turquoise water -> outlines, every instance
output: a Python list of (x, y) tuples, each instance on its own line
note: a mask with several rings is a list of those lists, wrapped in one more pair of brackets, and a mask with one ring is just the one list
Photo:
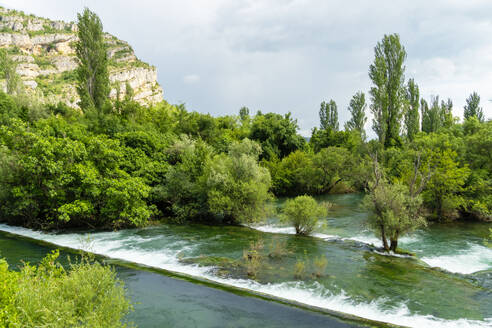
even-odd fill
[[(119, 278), (124, 281), (128, 294), (134, 306), (134, 311), (128, 316), (127, 320), (134, 323), (139, 327), (184, 327), (269, 327), (273, 328), (288, 327), (320, 327), (345, 328), (362, 326), (343, 322), (326, 315), (251, 297), (247, 297), (217, 289), (151, 272), (133, 269), (116, 265), (115, 269)], [(21, 266), (23, 262), (37, 263), (53, 248), (17, 238), (0, 233), (0, 255), (6, 259), (12, 267), (17, 268)], [(65, 263), (67, 253), (61, 252), (60, 260)]]
[[(90, 250), (102, 255), (205, 278), (224, 284), (249, 289), (319, 307), (352, 314), (360, 317), (414, 327), (492, 327), (492, 250), (483, 245), (490, 223), (467, 224), (459, 223), (443, 226), (433, 225), (401, 240), (401, 247), (416, 253), (418, 259), (377, 254), (371, 244), (379, 246), (379, 241), (366, 228), (364, 222), (367, 214), (360, 206), (361, 196), (352, 194), (327, 197), (334, 205), (329, 215), (315, 232), (314, 237), (296, 237), (292, 228), (280, 225), (273, 217), (267, 223), (253, 227), (215, 227), (199, 225), (181, 226), (169, 225), (113, 232), (54, 234), (42, 233), (0, 224), (0, 229), (65, 246)], [(263, 243), (262, 258), (254, 279), (246, 273), (243, 251), (249, 249), (251, 241)], [(305, 269), (301, 276), (294, 274), (296, 264), (303, 262)], [(315, 266), (314, 259), (326, 258), (326, 266), (320, 269)], [(270, 256), (280, 244), (282, 251), (279, 257)]]

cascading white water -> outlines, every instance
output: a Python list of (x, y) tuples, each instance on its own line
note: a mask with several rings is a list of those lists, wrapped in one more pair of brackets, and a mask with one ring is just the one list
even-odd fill
[(492, 317), (484, 321), (462, 319), (456, 320), (447, 320), (428, 315), (421, 315), (411, 312), (404, 303), (391, 310), (384, 310), (380, 303), (384, 301), (380, 299), (369, 303), (359, 303), (355, 302), (343, 292), (336, 295), (319, 283), (291, 282), (268, 284), (263, 284), (247, 279), (236, 279), (224, 278), (214, 275), (210, 267), (200, 267), (196, 265), (187, 265), (180, 262), (177, 253), (191, 251), (196, 244), (185, 240), (174, 240), (169, 242), (165, 248), (151, 249), (142, 246), (162, 237), (158, 236), (146, 237), (122, 232), (102, 232), (90, 234), (90, 242), (87, 242), (87, 236), (79, 234), (55, 234), (38, 232), (23, 228), (0, 224), (0, 230), (19, 235), (41, 240), (65, 247), (81, 249), (117, 259), (205, 278), (219, 283), (260, 292), (310, 305), (350, 314), (369, 319), (412, 327), (492, 327)]

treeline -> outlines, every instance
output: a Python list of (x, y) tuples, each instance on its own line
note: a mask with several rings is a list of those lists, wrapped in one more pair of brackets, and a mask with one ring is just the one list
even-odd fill
[[(132, 100), (131, 92), (110, 101), (107, 62), (101, 23), (96, 15), (87, 10), (78, 16), (79, 40), (76, 47), (79, 60), (77, 88), (81, 98), (80, 110), (61, 105), (45, 105), (23, 91), (15, 74), (15, 63), (2, 51), (2, 77), (8, 81), (7, 93), (0, 93), (0, 221), (42, 229), (77, 227), (117, 228), (143, 226), (152, 220), (167, 218), (180, 222), (196, 221), (233, 224), (256, 221), (269, 213), (268, 203), (275, 196), (315, 195), (336, 192), (365, 192), (372, 188), (375, 157), (387, 181), (412, 186), (415, 179), (427, 179), (421, 194), (426, 217), (443, 220), (465, 217), (491, 219), (492, 203), (492, 122), (484, 122), (477, 95), (472, 95), (468, 101), (464, 123), (459, 124), (451, 113), (452, 104), (433, 97), (430, 107), (419, 95), (418, 87), (412, 79), (405, 83), (403, 61), (406, 55), (397, 35), (387, 36), (375, 48), (375, 61), (369, 70), (375, 86), (370, 90), (371, 104), (367, 105), (364, 93), (355, 93), (348, 109), (352, 115), (342, 132), (339, 128), (337, 107), (335, 101), (323, 102), (320, 109), (320, 128), (314, 128), (309, 142), (298, 134), (297, 122), (290, 114), (262, 113), (251, 114), (248, 108), (241, 108), (238, 114), (219, 117), (187, 111), (183, 105), (171, 105), (165, 102), (146, 108)], [(364, 130), (367, 106), (374, 113), (373, 127), (379, 139), (368, 141)], [(388, 75), (385, 71), (390, 65), (395, 66), (402, 66)], [(387, 57), (388, 51), (396, 54)]]

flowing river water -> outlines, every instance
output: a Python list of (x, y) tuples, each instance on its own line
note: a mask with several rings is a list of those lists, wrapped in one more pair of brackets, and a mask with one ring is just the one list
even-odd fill
[[(484, 245), (491, 223), (459, 223), (431, 226), (402, 239), (399, 246), (416, 254), (416, 258), (378, 254), (370, 244), (378, 246), (380, 242), (365, 226), (366, 212), (360, 208), (361, 195), (350, 194), (324, 197), (334, 204), (328, 217), (317, 229), (313, 237), (296, 237), (292, 228), (283, 226), (274, 217), (264, 224), (251, 227), (239, 227), (192, 225), (161, 225), (142, 229), (126, 230), (116, 232), (68, 233), (59, 234), (38, 232), (23, 228), (0, 225), (0, 230), (66, 247), (88, 250), (109, 257), (208, 279), (218, 283), (242, 288), (309, 305), (350, 314), (364, 318), (412, 327), (492, 327), (492, 250)], [(261, 242), (263, 259), (254, 280), (248, 277), (244, 268), (243, 251), (250, 248), (250, 242)], [(295, 265), (303, 262), (305, 269), (302, 275), (294, 275)], [(320, 271), (314, 259), (326, 258), (326, 263)], [(206, 297), (213, 308), (215, 297)], [(152, 316), (152, 311), (144, 312), (139, 315)], [(169, 311), (173, 311), (173, 302), (169, 302)], [(291, 315), (302, 323), (301, 316)], [(272, 309), (270, 318), (277, 314)], [(313, 322), (310, 326), (322, 326)], [(312, 317), (305, 320), (319, 320)]]

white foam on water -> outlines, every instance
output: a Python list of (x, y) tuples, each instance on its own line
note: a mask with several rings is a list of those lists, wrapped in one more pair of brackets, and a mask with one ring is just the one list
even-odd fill
[(377, 245), (381, 244), (381, 240), (377, 238), (372, 235), (356, 235), (358, 236), (342, 238), (342, 240), (351, 240), (366, 244), (371, 245), (371, 244), (376, 246)]
[(387, 252), (383, 252), (375, 250), (374, 253), (384, 256), (394, 257), (405, 258), (414, 258), (414, 257), (410, 255), (400, 254), (395, 253), (391, 251)]
[[(411, 313), (405, 304), (401, 304), (394, 308), (389, 310), (383, 308), (381, 299), (370, 303), (357, 303), (344, 293), (334, 295), (320, 283), (308, 284), (301, 282), (288, 282), (273, 284), (261, 284), (253, 280), (222, 278), (214, 275), (211, 267), (200, 267), (196, 265), (183, 264), (179, 262), (176, 251), (167, 249), (157, 250), (147, 250), (138, 247), (138, 242), (145, 242), (149, 240), (138, 236), (131, 235), (124, 237), (119, 232), (106, 232), (90, 234), (92, 241), (91, 246), (83, 242), (85, 235), (75, 234), (55, 234), (38, 232), (23, 228), (0, 224), (0, 230), (19, 235), (49, 242), (66, 247), (81, 249), (114, 258), (154, 267), (187, 274), (198, 277), (206, 278), (219, 283), (260, 292), (274, 296), (318, 307), (349, 314), (368, 319), (386, 322), (411, 327), (422, 327), (435, 328), (439, 327), (458, 328), (473, 328), (492, 327), (492, 317), (483, 321), (462, 319), (456, 320), (447, 320), (428, 315), (422, 315)], [(181, 241), (175, 241), (173, 246)], [(185, 248), (193, 247), (189, 245)]]
[[(295, 229), (294, 227), (286, 226), (281, 226), (270, 224), (266, 224), (268, 225), (249, 225), (248, 227), (256, 230), (268, 233), (287, 234), (291, 235), (295, 235), (296, 233)], [(320, 233), (314, 233), (311, 234), (312, 237), (314, 237), (327, 240), (337, 239), (341, 238), (339, 236)]]
[(469, 249), (459, 251), (458, 254), (444, 255), (440, 256), (426, 257), (421, 258), (421, 260), (433, 267), (438, 267), (454, 273), (470, 274), (478, 271), (492, 269), (492, 249), (478, 244), (471, 244)]
[[(352, 240), (356, 241), (370, 245), (372, 244), (373, 245), (378, 246), (382, 244), (381, 239), (377, 238), (373, 234), (361, 234), (351, 237), (347, 237), (342, 239), (345, 240)], [(419, 241), (420, 237), (419, 236), (414, 234), (415, 235), (408, 236), (404, 236), (400, 238), (399, 237), (399, 242), (405, 244), (414, 243), (418, 241)]]

